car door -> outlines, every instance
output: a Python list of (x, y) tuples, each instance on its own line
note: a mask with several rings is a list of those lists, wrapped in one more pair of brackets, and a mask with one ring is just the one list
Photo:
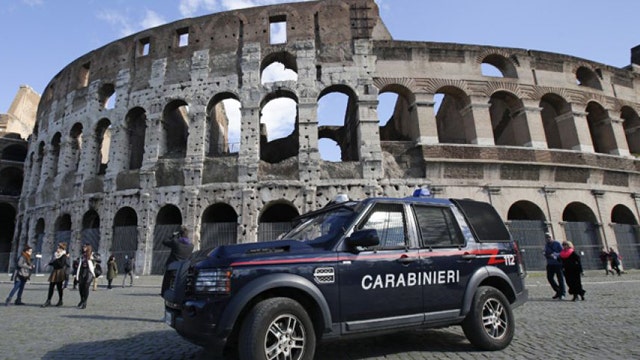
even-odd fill
[(413, 204), (413, 209), (419, 234), (420, 250), (420, 257), (422, 266), (421, 281), (423, 292), (424, 305), (427, 321), (434, 321), (456, 315), (461, 307), (465, 289), (474, 266), (473, 260), (465, 250), (466, 240), (460, 228), (456, 215), (450, 206), (427, 204)]
[(354, 230), (375, 229), (380, 239), (380, 245), (373, 248), (362, 249), (356, 253), (345, 252), (340, 256), (339, 267), (340, 300), (341, 318), (345, 332), (356, 332), (407, 326), (423, 322), (422, 305), (422, 291), (416, 281), (420, 266), (418, 249), (413, 246), (407, 231), (407, 215), (402, 203), (375, 203), (369, 210), (364, 218), (356, 226)]

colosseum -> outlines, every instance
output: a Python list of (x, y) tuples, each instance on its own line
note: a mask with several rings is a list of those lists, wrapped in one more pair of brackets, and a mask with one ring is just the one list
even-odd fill
[[(25, 242), (47, 259), (59, 241), (69, 241), (72, 255), (77, 257), (82, 242), (90, 242), (103, 257), (113, 253), (122, 265), (124, 255), (135, 256), (138, 274), (162, 273), (167, 252), (160, 242), (179, 226), (187, 226), (198, 250), (229, 243), (261, 241), (277, 237), (298, 214), (321, 208), (340, 193), (355, 199), (373, 196), (406, 197), (416, 188), (427, 188), (437, 197), (468, 198), (492, 202), (520, 243), (528, 269), (543, 269), (542, 249), (545, 230), (559, 239), (571, 239), (584, 254), (585, 268), (599, 269), (598, 253), (603, 246), (619, 249), (626, 268), (639, 268), (640, 160), (640, 46), (631, 49), (631, 65), (621, 69), (568, 55), (516, 48), (393, 40), (373, 0), (322, 0), (250, 8), (185, 19), (127, 36), (81, 56), (60, 71), (45, 88), (37, 112), (36, 124), (29, 140), (22, 189), (11, 251), (15, 254)], [(385, 94), (394, 95), (393, 110), (383, 117), (377, 106)], [(337, 149), (338, 157), (328, 160), (324, 147)], [(292, 108), (285, 117), (274, 104), (284, 104)], [(268, 111), (279, 120), (268, 122)], [(334, 115), (323, 116), (327, 107)]]

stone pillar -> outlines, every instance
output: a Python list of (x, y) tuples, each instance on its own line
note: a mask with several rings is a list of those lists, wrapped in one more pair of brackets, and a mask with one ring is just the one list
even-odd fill
[(433, 94), (423, 93), (415, 93), (415, 103), (410, 107), (412, 116), (414, 113), (417, 118), (414, 122), (416, 129), (411, 133), (416, 134), (417, 138), (413, 139), (417, 144), (424, 145), (438, 144), (439, 142), (437, 123), (434, 108), (435, 103), (433, 100)]
[(362, 169), (362, 175), (364, 179), (378, 179), (383, 176), (382, 161), (382, 152), (380, 143), (379, 128), (379, 121), (377, 117), (377, 110), (378, 100), (366, 100), (362, 99), (358, 101), (358, 135), (359, 153)]
[(240, 223), (241, 229), (238, 233), (244, 235), (239, 237), (240, 243), (252, 242), (256, 242), (258, 238), (258, 216), (259, 212), (256, 205), (257, 194), (253, 188), (244, 188), (242, 191), (242, 209), (240, 217)]
[(260, 130), (259, 126), (260, 122), (260, 109), (258, 105), (253, 106), (248, 106), (241, 108), (241, 135), (241, 144), (238, 159), (238, 174), (239, 182), (244, 183), (258, 180), (258, 175), (260, 156)]
[(321, 158), (319, 150), (318, 137), (317, 104), (314, 99), (300, 99), (298, 106), (299, 150), (298, 160), (299, 174), (299, 178), (303, 181), (307, 183), (319, 178), (320, 168), (320, 160)]
[[(569, 133), (567, 134), (575, 133), (575, 142), (567, 144), (571, 150), (594, 153), (595, 152), (588, 124), (587, 113), (582, 111), (572, 111), (573, 119), (572, 123), (565, 121), (558, 123), (558, 129), (560, 134)], [(574, 106), (572, 103), (572, 109)]]
[[(518, 111), (522, 113), (521, 122), (514, 124), (517, 130), (516, 135), (516, 140), (517, 144), (538, 149), (546, 149), (547, 145), (541, 113), (542, 109), (533, 101), (523, 101), (523, 108)], [(520, 129), (525, 129), (526, 128), (528, 133), (526, 137), (520, 138)], [(523, 132), (522, 135), (526, 135)]]
[(464, 120), (464, 124), (465, 132), (467, 132), (466, 137), (470, 142), (472, 144), (493, 146), (495, 144), (491, 120), (489, 111), (490, 105), (485, 98), (477, 98), (473, 97), (471, 103), (461, 110), (460, 113)]
[(624, 120), (620, 118), (616, 117), (610, 116), (611, 124), (610, 124), (612, 131), (615, 143), (615, 147), (610, 152), (610, 154), (621, 156), (630, 156), (630, 153), (623, 125)]
[(53, 150), (50, 144), (46, 144), (44, 148), (44, 152), (38, 185), (38, 192), (42, 192), (43, 188), (51, 185), (50, 183), (51, 177), (54, 171), (53, 167), (55, 166), (54, 161), (55, 155), (54, 157)]
[(190, 122), (189, 129), (189, 134), (185, 162), (184, 170), (183, 168), (185, 185), (189, 185), (198, 186), (202, 184), (202, 179), (205, 155), (205, 145), (204, 147), (206, 132), (206, 106), (198, 103), (192, 103), (189, 107), (189, 118)]

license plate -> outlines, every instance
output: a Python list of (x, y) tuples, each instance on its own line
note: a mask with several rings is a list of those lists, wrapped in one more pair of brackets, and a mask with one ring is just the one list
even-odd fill
[(166, 324), (170, 326), (173, 326), (173, 313), (169, 311), (165, 310), (165, 319), (164, 319)]

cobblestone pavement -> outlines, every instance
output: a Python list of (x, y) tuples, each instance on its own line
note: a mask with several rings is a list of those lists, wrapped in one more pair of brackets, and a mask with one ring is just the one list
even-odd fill
[[(639, 337), (640, 331), (640, 271), (631, 271), (621, 276), (604, 276), (600, 271), (586, 273), (583, 282), (587, 292), (585, 301), (559, 301), (551, 299), (552, 292), (542, 272), (530, 273), (526, 283), (531, 293), (529, 302), (514, 311), (516, 319), (515, 339), (507, 349), (496, 352), (479, 352), (468, 343), (459, 327), (440, 329), (410, 331), (389, 335), (320, 344), (316, 353), (316, 360), (409, 359), (617, 359), (640, 359)], [(39, 276), (26, 286), (23, 298), (26, 306), (0, 306), (0, 359), (221, 359), (215, 354), (210, 354), (182, 339), (163, 322), (163, 303), (159, 293), (161, 278), (157, 276), (145, 276), (137, 279), (134, 287), (107, 289), (104, 284), (90, 294), (87, 308), (83, 310), (76, 308), (79, 298), (77, 290), (65, 289), (64, 306), (41, 308), (47, 293), (46, 276)], [(5, 299), (11, 288), (8, 276), (3, 274), (0, 278), (0, 299)], [(53, 294), (53, 303), (57, 302), (57, 294)]]

